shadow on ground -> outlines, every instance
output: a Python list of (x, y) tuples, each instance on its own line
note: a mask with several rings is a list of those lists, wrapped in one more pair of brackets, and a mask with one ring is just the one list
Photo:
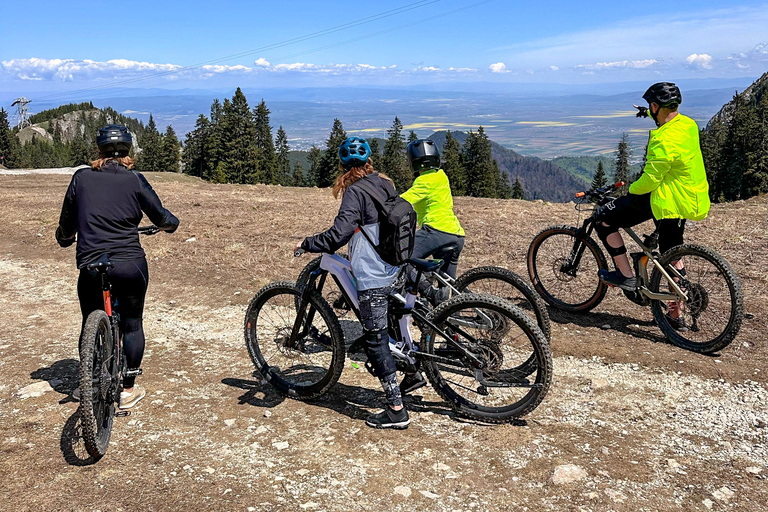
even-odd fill
[(79, 360), (69, 358), (57, 361), (47, 367), (42, 367), (30, 373), (30, 378), (36, 380), (43, 380), (48, 381), (52, 388), (57, 392), (66, 396), (59, 402), (61, 404), (75, 401), (71, 396), (73, 391), (78, 387), (79, 371)]

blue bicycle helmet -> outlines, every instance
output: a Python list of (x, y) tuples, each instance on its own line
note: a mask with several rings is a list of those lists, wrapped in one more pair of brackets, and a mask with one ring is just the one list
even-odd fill
[(350, 137), (343, 141), (339, 148), (339, 155), (343, 168), (346, 170), (356, 167), (361, 167), (366, 164), (371, 156), (371, 150), (369, 145), (366, 140), (358, 137)]

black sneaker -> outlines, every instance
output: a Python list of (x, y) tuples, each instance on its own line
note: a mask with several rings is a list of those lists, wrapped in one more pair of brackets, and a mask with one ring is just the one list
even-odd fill
[(366, 420), (366, 425), (373, 428), (379, 429), (394, 428), (392, 429), (402, 430), (407, 429), (410, 422), (409, 416), (407, 411), (404, 407), (400, 410), (396, 411), (387, 405), (384, 410), (379, 413), (369, 416)]
[(399, 386), (402, 395), (410, 394), (412, 392), (424, 387), (427, 383), (421, 372), (417, 372), (413, 374), (406, 374)]
[(611, 286), (615, 286), (628, 291), (635, 291), (637, 287), (637, 281), (634, 276), (629, 278), (625, 277), (619, 270), (609, 271), (605, 269), (601, 269), (598, 273), (599, 279)]

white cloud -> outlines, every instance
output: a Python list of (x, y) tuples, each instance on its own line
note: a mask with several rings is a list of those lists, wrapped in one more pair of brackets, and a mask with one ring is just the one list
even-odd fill
[(611, 62), (600, 62), (592, 64), (583, 64), (575, 66), (577, 68), (582, 68), (590, 70), (601, 70), (621, 68), (640, 69), (646, 68), (658, 62), (656, 59), (645, 59), (641, 60), (629, 61), (627, 60)]
[(502, 62), (498, 62), (490, 65), (489, 68), (490, 69), (492, 73), (502, 73), (506, 72), (506, 65)]
[(558, 71), (560, 68), (557, 66), (551, 65), (553, 66), (549, 66), (549, 69), (552, 71)]
[(697, 68), (708, 69), (712, 69), (712, 57), (707, 54), (697, 54), (695, 53), (688, 56), (686, 60), (692, 67)]
[(244, 72), (248, 72), (252, 71), (252, 68), (246, 66), (240, 65), (231, 66), (221, 65), (205, 65), (200, 68), (204, 71), (210, 73), (221, 73)]
[(258, 59), (253, 63), (257, 66), (262, 67), (270, 67), (271, 65), (269, 61), (262, 57)]

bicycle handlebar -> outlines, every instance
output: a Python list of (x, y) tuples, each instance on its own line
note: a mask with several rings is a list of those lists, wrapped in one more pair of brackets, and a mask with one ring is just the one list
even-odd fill
[(294, 252), (294, 257), (298, 257), (302, 256), (305, 252), (306, 251), (300, 248)]
[(600, 189), (584, 191), (576, 193), (575, 196), (577, 198), (582, 198), (584, 197), (600, 199), (604, 198), (606, 195), (620, 188), (625, 185), (625, 181), (620, 181), (616, 183)]
[(153, 235), (159, 232), (160, 230), (161, 229), (156, 226), (152, 225), (147, 225), (149, 226), (142, 226), (137, 228), (137, 230), (139, 234), (148, 235)]

